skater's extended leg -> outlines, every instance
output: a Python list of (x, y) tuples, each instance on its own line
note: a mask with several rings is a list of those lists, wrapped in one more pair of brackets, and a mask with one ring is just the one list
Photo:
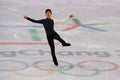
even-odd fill
[(70, 43), (66, 43), (57, 33), (54, 35), (54, 38), (62, 43), (62, 46), (71, 46), (71, 44)]

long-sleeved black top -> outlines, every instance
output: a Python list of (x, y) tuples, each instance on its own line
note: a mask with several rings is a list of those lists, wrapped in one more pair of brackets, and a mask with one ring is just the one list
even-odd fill
[(43, 24), (44, 27), (47, 35), (51, 35), (51, 34), (55, 33), (54, 26), (54, 20), (52, 19), (47, 19), (49, 18), (39, 20), (35, 20), (30, 18), (27, 18), (27, 20), (31, 21), (31, 22)]

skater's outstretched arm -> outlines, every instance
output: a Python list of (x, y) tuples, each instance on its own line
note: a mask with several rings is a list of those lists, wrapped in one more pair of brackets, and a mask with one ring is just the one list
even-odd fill
[(56, 24), (60, 23), (64, 23), (70, 19), (74, 17), (74, 15), (70, 15), (70, 16), (64, 19), (60, 20), (54, 19), (54, 21)]
[(24, 19), (26, 19), (32, 22), (37, 23), (42, 23), (42, 20), (35, 20), (27, 16), (24, 16)]

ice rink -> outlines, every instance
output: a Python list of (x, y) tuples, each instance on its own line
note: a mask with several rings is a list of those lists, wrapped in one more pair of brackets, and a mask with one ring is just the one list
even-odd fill
[[(0, 0), (0, 80), (120, 80), (120, 0)], [(56, 51), (56, 55), (58, 59), (59, 63), (59, 67), (57, 67), (53, 64), (52, 59), (43, 26), (44, 25), (32, 23), (24, 19), (24, 14), (34, 19), (41, 19), (45, 18), (44, 10), (48, 8), (53, 9), (53, 18), (58, 19), (63, 19), (67, 17), (72, 13), (75, 17), (71, 19), (64, 23), (59, 24), (55, 24), (55, 29), (60, 35), (63, 39), (72, 44), (72, 47), (62, 47), (58, 41), (55, 41)]]

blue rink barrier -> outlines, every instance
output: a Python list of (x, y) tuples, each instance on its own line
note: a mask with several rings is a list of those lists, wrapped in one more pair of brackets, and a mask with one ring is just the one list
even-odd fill
[[(86, 23), (86, 25), (81, 23), (77, 18), (73, 18), (72, 20), (73, 22), (81, 27), (82, 27), (94, 30), (99, 31), (106, 32), (106, 30), (101, 29), (89, 26), (89, 24), (87, 25)], [(95, 22), (95, 24), (96, 24), (96, 23)], [(100, 24), (99, 23), (99, 25), (100, 25)]]
[(10, 25), (0, 25), (0, 27), (7, 27), (5, 28), (11, 27), (9, 28), (16, 27), (24, 27), (25, 29), (25, 27), (38, 28), (43, 28), (43, 26), (37, 26), (25, 25), (12, 25), (14, 26)]
[(106, 30), (101, 29), (93, 27), (86, 25), (81, 25), (81, 27), (84, 27), (90, 29), (99, 31), (106, 32)]

